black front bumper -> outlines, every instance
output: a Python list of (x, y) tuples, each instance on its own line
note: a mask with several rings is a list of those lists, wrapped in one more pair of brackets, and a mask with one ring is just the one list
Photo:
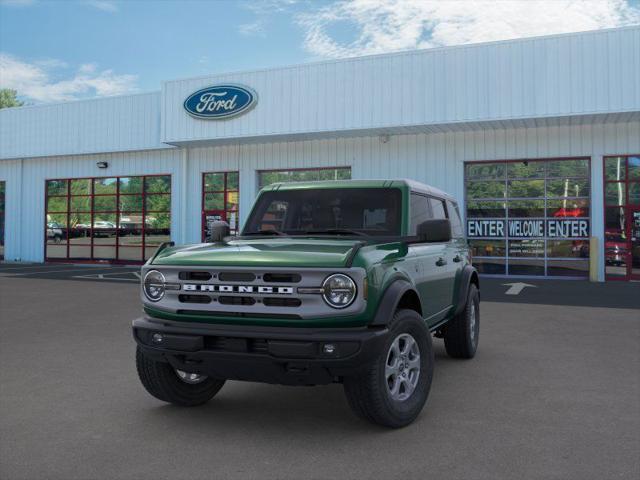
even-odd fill
[(173, 322), (146, 317), (133, 320), (133, 336), (143, 353), (156, 360), (169, 362), (176, 369), (203, 374), (216, 378), (251, 381), (290, 385), (306, 385), (325, 384), (340, 381), (342, 377), (358, 375), (380, 351), (388, 333), (386, 327), (333, 329), (215, 325)]

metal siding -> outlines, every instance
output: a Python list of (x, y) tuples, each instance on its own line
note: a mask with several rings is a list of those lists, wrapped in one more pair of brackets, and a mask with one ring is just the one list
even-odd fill
[[(211, 76), (166, 82), (163, 87), (163, 141), (171, 143), (280, 135), (313, 134), (351, 130), (366, 130), (416, 126), (577, 115), (640, 110), (637, 80), (640, 76), (640, 27), (619, 29), (400, 53), (319, 63), (285, 68)], [(224, 121), (207, 121), (190, 117), (182, 108), (183, 99), (198, 88), (222, 82), (232, 82), (250, 85), (259, 93), (258, 105), (248, 114)]]
[(0, 110), (0, 158), (14, 158), (126, 151), (166, 148), (160, 141), (159, 129), (160, 115), (160, 92), (146, 94), (79, 101), (48, 105), (6, 109)]
[[(22, 161), (22, 173), (20, 174), (20, 161), (0, 161), (0, 179), (6, 179), (7, 185), (6, 203), (7, 207), (5, 228), (7, 233), (6, 258), (11, 260), (16, 259), (39, 262), (43, 261), (45, 184), (46, 179), (89, 177), (103, 177), (154, 174), (172, 174), (172, 237), (178, 241), (185, 241), (180, 234), (180, 224), (181, 186), (180, 151), (175, 149), (126, 153), (121, 153), (28, 159)], [(95, 163), (99, 161), (105, 161), (109, 163), (108, 169), (98, 169)]]

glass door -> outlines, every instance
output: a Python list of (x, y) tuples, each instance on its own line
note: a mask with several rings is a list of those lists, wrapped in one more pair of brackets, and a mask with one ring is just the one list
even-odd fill
[(633, 280), (640, 280), (640, 206), (634, 206), (629, 208), (630, 217), (628, 222), (630, 226), (630, 244), (629, 246), (630, 258), (628, 263), (629, 267), (629, 277)]
[(209, 236), (212, 223), (216, 221), (226, 221), (230, 227), (231, 234), (236, 234), (239, 229), (239, 211), (238, 207), (239, 193), (239, 173), (237, 172), (212, 172), (203, 174), (202, 205), (202, 224), (201, 233), (202, 241), (205, 241)]
[(640, 280), (640, 155), (605, 157), (604, 162), (605, 231), (605, 271), (607, 280)]

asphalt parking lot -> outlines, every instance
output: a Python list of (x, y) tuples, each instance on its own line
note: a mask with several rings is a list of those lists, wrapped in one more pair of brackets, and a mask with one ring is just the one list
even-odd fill
[(640, 478), (640, 284), (525, 281), (528, 286), (512, 285), (513, 280), (484, 280), (480, 345), (477, 357), (470, 361), (449, 360), (440, 341), (436, 340), (436, 371), (427, 406), (415, 424), (393, 432), (373, 426), (351, 415), (340, 385), (320, 387), (290, 387), (228, 382), (218, 396), (203, 408), (183, 409), (165, 405), (149, 396), (137, 381), (129, 322), (140, 313), (137, 268), (0, 264), (0, 479), (209, 479), (218, 478), (331, 479), (354, 478), (591, 479)]

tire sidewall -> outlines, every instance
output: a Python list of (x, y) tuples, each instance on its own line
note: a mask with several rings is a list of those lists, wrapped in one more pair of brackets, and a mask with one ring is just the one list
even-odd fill
[[(469, 287), (469, 292), (464, 312), (464, 333), (466, 337), (468, 350), (473, 356), (477, 349), (479, 341), (480, 313), (480, 308), (478, 291), (475, 285), (471, 284)], [(472, 342), (471, 337), (471, 308), (472, 304), (475, 308), (475, 342)]]
[[(397, 418), (399, 422), (411, 421), (420, 413), (428, 397), (432, 380), (434, 359), (431, 336), (426, 324), (419, 314), (411, 310), (400, 310), (396, 315), (387, 340), (377, 361), (380, 395), (383, 403), (390, 414)], [(385, 368), (389, 349), (396, 337), (403, 333), (410, 333), (416, 341), (420, 351), (420, 359), (421, 365), (419, 378), (416, 388), (410, 397), (402, 402), (392, 399), (388, 391), (385, 374)]]

